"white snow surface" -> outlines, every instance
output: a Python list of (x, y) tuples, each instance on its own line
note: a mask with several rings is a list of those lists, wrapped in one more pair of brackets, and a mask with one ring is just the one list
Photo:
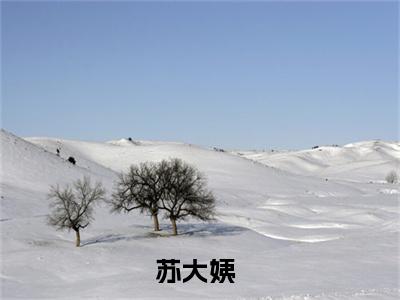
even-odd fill
[(400, 167), (400, 142), (386, 142), (377, 140), (348, 144), (342, 147), (336, 146), (321, 146), (315, 149), (296, 151), (233, 151), (232, 153), (265, 165), (277, 168), (301, 175), (309, 175), (332, 179), (344, 179), (349, 181), (370, 182), (384, 182), (387, 174), (393, 170), (398, 171)]
[[(242, 156), (182, 143), (118, 140), (105, 143), (77, 141), (49, 138), (20, 138), (2, 129), (1, 134), (1, 285), (2, 299), (26, 298), (31, 299), (200, 299), (208, 298), (229, 299), (399, 299), (399, 185), (384, 183), (384, 176), (388, 170), (397, 169), (400, 155), (399, 143), (364, 142), (338, 147), (274, 154), (241, 152)], [(111, 214), (105, 203), (97, 207), (94, 222), (82, 232), (82, 247), (74, 247), (74, 233), (57, 231), (46, 224), (49, 201), (46, 196), (50, 185), (58, 184), (62, 185), (87, 175), (94, 181), (101, 181), (110, 193), (117, 174), (133, 164), (145, 161), (156, 161), (172, 157), (179, 157), (197, 166), (206, 176), (217, 199), (217, 220), (208, 224), (189, 219), (178, 224), (179, 236), (169, 236), (171, 227), (167, 219), (161, 221), (161, 234), (152, 233), (151, 218), (135, 211), (129, 214)], [(214, 258), (235, 258), (235, 283), (204, 283), (194, 278), (189, 282), (170, 284), (157, 282), (157, 259), (179, 258), (183, 264), (190, 263), (195, 257), (201, 263), (207, 263)], [(70, 156), (75, 157), (77, 164), (73, 165), (65, 160)], [(201, 273), (209, 279), (209, 268)], [(60, 158), (56, 154), (56, 148), (60, 148)], [(187, 271), (182, 269), (184, 278)]]

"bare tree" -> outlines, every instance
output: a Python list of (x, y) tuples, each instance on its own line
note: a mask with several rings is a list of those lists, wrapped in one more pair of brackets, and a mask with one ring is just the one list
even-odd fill
[(80, 247), (80, 230), (86, 228), (93, 219), (93, 205), (99, 200), (103, 199), (105, 194), (105, 190), (100, 183), (96, 183), (92, 188), (89, 177), (84, 177), (84, 179), (73, 182), (72, 187), (68, 185), (64, 188), (57, 186), (51, 186), (48, 198), (54, 201), (49, 205), (52, 209), (48, 219), (49, 224), (57, 228), (57, 230), (74, 230), (76, 234), (76, 246)]
[(135, 209), (140, 209), (140, 213), (148, 212), (152, 216), (154, 225), (154, 231), (160, 231), (158, 216), (159, 210), (159, 203), (164, 194), (164, 189), (162, 178), (166, 167), (165, 162), (157, 163), (146, 162), (139, 165), (132, 165), (127, 173), (122, 173), (119, 177), (111, 200), (109, 201), (113, 212), (129, 212)]
[(398, 177), (397, 173), (393, 170), (394, 171), (389, 172), (386, 177), (385, 180), (386, 178), (387, 183), (389, 183), (393, 184), (398, 182)]
[(168, 161), (163, 161), (164, 166), (162, 180), (164, 181), (165, 193), (161, 200), (161, 209), (165, 210), (166, 216), (170, 219), (172, 226), (174, 235), (178, 234), (177, 226), (176, 222), (189, 216), (205, 221), (213, 219), (215, 212), (215, 199), (212, 193), (206, 189), (206, 178), (193, 166), (175, 158)]

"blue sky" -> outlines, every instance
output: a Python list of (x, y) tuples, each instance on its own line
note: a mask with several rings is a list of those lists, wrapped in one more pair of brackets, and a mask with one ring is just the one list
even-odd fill
[(302, 148), (320, 144), (338, 144), (369, 139), (398, 140), (398, 2), (329, 2), (282, 3), (274, 2), (235, 3), (131, 2), (19, 2), (2, 2), (2, 127), (20, 136), (48, 136), (101, 141), (130, 136), (135, 139), (169, 140), (231, 148)]

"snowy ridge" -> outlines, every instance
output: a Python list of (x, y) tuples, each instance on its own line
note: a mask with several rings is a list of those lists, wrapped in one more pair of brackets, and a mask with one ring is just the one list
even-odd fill
[(247, 151), (235, 151), (233, 153), (260, 163), (298, 174), (356, 181), (367, 182), (372, 181), (383, 182), (387, 173), (393, 170), (399, 170), (400, 166), (400, 143), (395, 142), (371, 141), (361, 142), (348, 144), (342, 147), (336, 146), (322, 146), (315, 149), (297, 151), (271, 152)]
[[(3, 298), (10, 299), (19, 297), (38, 298), (99, 298), (103, 299), (118, 298), (232, 298), (236, 297), (270, 299), (394, 299), (399, 296), (398, 284), (399, 186), (385, 183), (368, 183), (320, 178), (320, 174), (309, 171), (308, 176), (299, 176), (288, 170), (279, 170), (224, 152), (220, 152), (182, 143), (155, 142), (120, 140), (104, 143), (45, 138), (31, 138), (23, 139), (1, 130), (1, 226), (2, 252), (1, 281)], [(101, 181), (110, 193), (117, 173), (126, 170), (130, 164), (145, 161), (156, 161), (172, 157), (179, 157), (197, 166), (208, 178), (210, 187), (217, 197), (217, 221), (210, 223), (196, 222), (190, 219), (179, 224), (180, 235), (176, 237), (165, 237), (170, 227), (168, 220), (162, 220), (163, 237), (151, 233), (151, 219), (136, 212), (121, 215), (111, 214), (105, 203), (97, 208), (94, 223), (82, 232), (82, 248), (74, 249), (72, 233), (58, 232), (45, 224), (49, 201), (46, 196), (50, 184), (64, 184), (86, 175), (97, 181)], [(198, 281), (168, 285), (159, 284), (155, 279), (157, 268), (155, 260), (162, 258), (179, 258), (185, 264), (196, 258), (204, 264), (213, 258), (236, 258), (237, 282), (231, 285), (203, 283)], [(376, 161), (398, 159), (398, 149), (396, 145), (387, 146), (382, 142), (376, 150), (363, 143), (329, 151), (334, 158), (328, 161), (332, 168), (348, 159), (370, 161), (367, 169), (360, 168), (359, 172), (368, 172), (373, 162), (380, 173), (386, 166)], [(311, 151), (311, 158), (322, 161), (322, 151)], [(74, 166), (65, 160), (71, 155), (78, 161)], [(290, 152), (273, 155), (294, 155)], [(344, 153), (347, 158), (340, 158), (339, 153)], [(60, 149), (60, 158), (56, 154), (56, 149)], [(348, 177), (355, 171), (350, 168)]]

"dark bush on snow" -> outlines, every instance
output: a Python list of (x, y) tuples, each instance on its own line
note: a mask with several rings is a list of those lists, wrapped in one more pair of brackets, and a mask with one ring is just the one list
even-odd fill
[(75, 165), (76, 163), (76, 161), (74, 157), (70, 156), (68, 159), (69, 162)]
[(385, 177), (387, 183), (389, 183), (394, 184), (398, 182), (398, 177), (397, 173), (393, 170), (394, 171), (389, 172), (386, 177), (386, 179)]
[(225, 150), (221, 148), (213, 147), (213, 150), (219, 152), (225, 152)]

